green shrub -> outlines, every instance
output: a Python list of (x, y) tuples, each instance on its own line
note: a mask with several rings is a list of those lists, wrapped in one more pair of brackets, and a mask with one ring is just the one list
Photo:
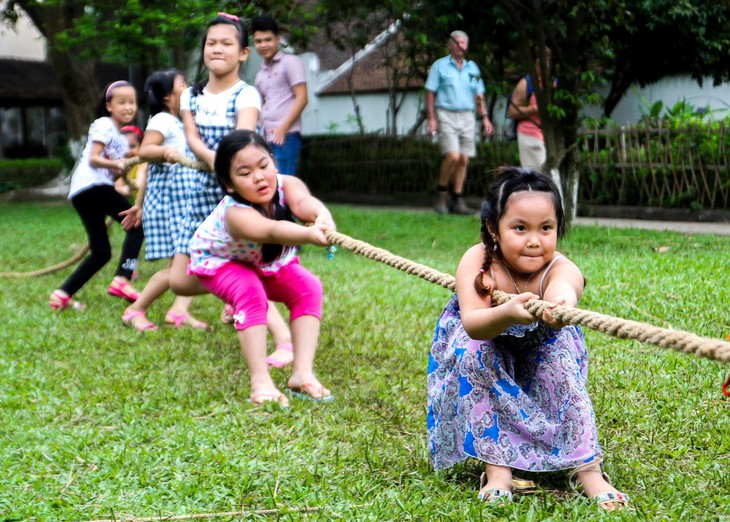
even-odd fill
[(588, 170), (582, 178), (580, 188), (581, 201), (595, 203), (694, 209), (728, 209), (730, 179), (727, 168), (730, 150), (730, 118), (720, 119), (720, 111), (700, 110), (683, 101), (668, 109), (662, 115), (663, 103), (649, 104), (641, 122), (622, 128), (609, 120), (587, 121), (579, 141), (581, 163), (588, 166)]
[[(397, 137), (375, 134), (362, 136), (356, 135), (325, 135), (304, 137), (298, 174), (315, 193), (345, 192), (352, 194), (393, 194), (397, 193), (430, 194), (434, 191), (441, 162), (441, 153), (438, 145), (423, 137)], [(516, 142), (489, 141), (477, 143), (477, 156), (470, 160), (465, 190), (465, 195), (482, 197), (493, 178), (492, 171), (503, 164), (519, 164)]]
[(7, 160), (0, 160), (0, 192), (4, 192), (16, 189), (32, 187), (37, 186), (49, 181), (58, 175), (64, 169), (64, 163), (62, 159), (58, 158), (31, 158), (27, 159)]

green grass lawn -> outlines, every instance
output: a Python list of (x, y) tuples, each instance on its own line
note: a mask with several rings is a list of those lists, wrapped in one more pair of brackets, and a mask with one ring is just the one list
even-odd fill
[[(248, 375), (233, 329), (218, 322), (221, 305), (212, 295), (199, 298), (192, 307), (196, 315), (212, 325), (208, 332), (167, 328), (144, 335), (121, 325), (124, 302), (105, 293), (114, 269), (111, 262), (75, 296), (89, 307), (84, 311), (51, 312), (46, 297), (70, 273), (70, 269), (42, 277), (0, 279), (0, 520), (94, 520), (245, 511), (245, 515), (219, 516), (215, 520), (567, 520), (728, 520), (730, 515), (730, 402), (719, 392), (730, 366), (586, 330), (591, 362), (589, 382), (608, 471), (618, 488), (632, 495), (634, 512), (603, 513), (582, 497), (567, 493), (564, 475), (537, 477), (544, 491), (503, 508), (488, 508), (475, 499), (482, 466), (473, 460), (436, 474), (430, 465), (426, 445), (426, 367), (434, 323), (450, 295), (446, 289), (340, 249), (331, 262), (322, 248), (304, 247), (301, 262), (320, 277), (325, 287), (325, 311), (316, 369), (336, 397), (332, 404), (313, 404), (293, 399), (290, 409), (248, 404)], [(576, 226), (560, 246), (583, 269), (589, 283), (580, 306), (599, 312), (722, 339), (730, 333), (730, 238)], [(411, 211), (332, 207), (340, 232), (452, 275), (464, 249), (478, 241), (478, 219)], [(0, 204), (0, 271), (39, 269), (67, 258), (86, 240), (75, 211), (63, 203)], [(149, 318), (160, 325), (172, 299), (168, 294), (150, 310)], [(141, 263), (142, 282), (164, 264)], [(116, 257), (123, 233), (115, 225), (112, 240)], [(274, 369), (274, 379), (284, 388), (289, 372)]]

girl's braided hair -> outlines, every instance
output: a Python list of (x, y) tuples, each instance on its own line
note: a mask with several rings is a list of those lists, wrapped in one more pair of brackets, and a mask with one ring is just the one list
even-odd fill
[(498, 171), (496, 180), (490, 187), (486, 199), (482, 202), (481, 211), (481, 236), (485, 254), (480, 273), (475, 277), (474, 284), (477, 293), (483, 297), (492, 294), (493, 288), (489, 285), (484, 285), (483, 276), (491, 267), (494, 258), (501, 259), (502, 253), (495, 248), (497, 244), (490, 230), (497, 232), (499, 223), (506, 210), (509, 198), (515, 193), (524, 191), (531, 192), (545, 192), (549, 194), (554, 204), (557, 221), (557, 235), (559, 240), (564, 235), (566, 228), (565, 216), (558, 187), (549, 176), (534, 170), (515, 167), (501, 167)]

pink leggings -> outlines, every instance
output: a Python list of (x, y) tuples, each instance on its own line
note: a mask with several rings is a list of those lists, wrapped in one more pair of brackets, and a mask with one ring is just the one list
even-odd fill
[(226, 303), (233, 305), (235, 310), (234, 322), (236, 330), (243, 330), (252, 326), (267, 324), (268, 300), (285, 303), (290, 312), (290, 321), (305, 315), (312, 315), (321, 321), (322, 311), (322, 286), (318, 278), (301, 266), (298, 260), (294, 260), (272, 275), (264, 275), (251, 265), (234, 261), (229, 262), (218, 270), (214, 276), (197, 274), (198, 279), (208, 290)]

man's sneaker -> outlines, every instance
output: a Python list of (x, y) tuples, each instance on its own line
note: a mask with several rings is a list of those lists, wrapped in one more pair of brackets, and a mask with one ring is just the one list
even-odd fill
[(445, 214), (449, 213), (449, 207), (447, 201), (448, 196), (446, 192), (441, 192), (439, 191), (436, 196), (434, 209), (436, 213), (441, 214)]
[(448, 209), (451, 214), (464, 215), (474, 215), (476, 212), (476, 210), (469, 207), (465, 204), (462, 197), (456, 197), (452, 202)]

